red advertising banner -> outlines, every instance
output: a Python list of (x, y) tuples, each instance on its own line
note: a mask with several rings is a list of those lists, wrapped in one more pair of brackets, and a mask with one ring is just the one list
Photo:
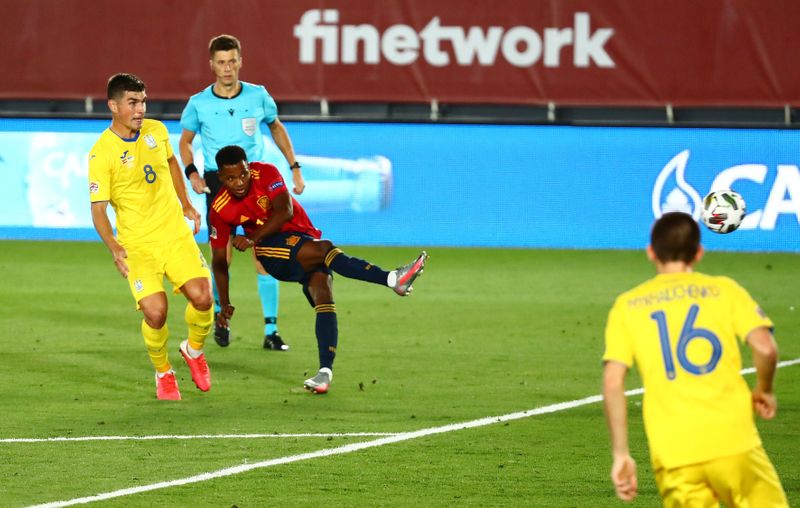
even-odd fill
[(0, 98), (104, 98), (106, 78), (117, 72), (133, 72), (146, 81), (151, 99), (184, 99), (212, 82), (207, 49), (209, 38), (223, 32), (237, 36), (243, 44), (242, 80), (263, 84), (278, 101), (354, 101), (483, 103), (658, 106), (670, 103), (674, 105), (767, 106), (800, 105), (800, 68), (795, 57), (800, 45), (794, 35), (800, 14), (800, 2), (789, 0), (672, 0), (668, 2), (653, 0), (349, 0), (258, 0), (227, 2), (208, 0), (144, 0), (131, 4), (94, 0), (0, 0), (0, 42), (6, 61), (0, 77)]

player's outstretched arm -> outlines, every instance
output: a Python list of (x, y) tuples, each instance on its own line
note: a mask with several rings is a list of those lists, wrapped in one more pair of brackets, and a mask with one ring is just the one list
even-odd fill
[(127, 254), (124, 248), (116, 241), (111, 224), (107, 215), (107, 211), (108, 201), (91, 202), (91, 214), (94, 227), (105, 244), (111, 253), (116, 267), (122, 276), (126, 278), (129, 270), (125, 261)]
[(758, 327), (748, 334), (746, 340), (752, 351), (752, 355), (757, 377), (756, 385), (752, 391), (753, 410), (761, 417), (765, 419), (772, 419), (777, 413), (777, 401), (773, 391), (773, 383), (777, 366), (778, 354), (778, 347), (770, 330), (766, 327)]
[(611, 472), (611, 477), (617, 496), (624, 501), (631, 501), (636, 497), (638, 486), (635, 461), (630, 455), (628, 444), (627, 417), (626, 397), (624, 391), (624, 379), (627, 372), (627, 366), (621, 363), (613, 361), (607, 361), (604, 367), (603, 386), (604, 406), (611, 442), (613, 460)]

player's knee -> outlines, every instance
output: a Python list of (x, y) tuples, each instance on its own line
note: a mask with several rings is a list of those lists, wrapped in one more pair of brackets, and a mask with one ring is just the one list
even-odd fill
[(162, 292), (147, 296), (138, 302), (141, 310), (143, 314), (144, 320), (149, 327), (155, 329), (161, 329), (166, 324), (168, 304), (165, 293)]
[(150, 328), (157, 329), (161, 329), (166, 324), (167, 314), (166, 308), (161, 309), (148, 309), (144, 311), (144, 319), (147, 324)]
[(319, 242), (320, 254), (319, 254), (322, 261), (326, 266), (330, 266), (332, 262), (338, 255), (342, 253), (341, 249), (337, 248), (331, 241), (327, 240), (320, 240)]
[(214, 302), (212, 292), (209, 286), (209, 288), (201, 290), (189, 296), (189, 300), (192, 306), (196, 309), (200, 311), (207, 311), (212, 307)]
[(333, 247), (332, 243), (327, 240), (315, 240), (311, 241), (305, 242), (298, 254), (297, 259), (307, 271), (311, 271), (324, 264), (326, 255)]
[(188, 281), (181, 289), (187, 299), (194, 308), (200, 311), (205, 311), (211, 308), (213, 304), (213, 294), (210, 280), (205, 278), (198, 278)]
[(315, 243), (321, 256), (323, 257), (329, 253), (334, 247), (331, 241), (327, 240), (319, 240)]

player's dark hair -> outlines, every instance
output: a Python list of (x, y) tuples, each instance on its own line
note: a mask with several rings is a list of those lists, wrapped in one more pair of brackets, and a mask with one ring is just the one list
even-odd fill
[(671, 261), (682, 261), (689, 264), (694, 261), (700, 246), (700, 228), (691, 215), (681, 212), (670, 212), (665, 214), (654, 223), (651, 233), (651, 246), (657, 259), (663, 263)]
[(211, 39), (209, 43), (209, 55), (213, 58), (214, 53), (218, 51), (222, 51), (237, 50), (241, 57), (241, 45), (239, 40), (233, 36), (225, 34), (221, 34)]
[(107, 98), (111, 100), (119, 100), (127, 91), (134, 92), (144, 92), (146, 87), (144, 82), (135, 75), (126, 73), (118, 73), (109, 78), (107, 86)]
[(247, 162), (247, 157), (244, 149), (236, 145), (228, 145), (219, 150), (215, 156), (217, 167), (220, 171), (224, 166), (231, 165), (235, 165), (243, 161)]

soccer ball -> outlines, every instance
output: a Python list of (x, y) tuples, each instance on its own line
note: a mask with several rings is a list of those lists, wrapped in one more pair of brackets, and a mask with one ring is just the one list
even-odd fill
[(746, 204), (741, 195), (731, 190), (718, 190), (710, 192), (703, 200), (701, 216), (703, 223), (712, 231), (716, 233), (725, 234), (735, 231), (741, 224), (746, 214)]

